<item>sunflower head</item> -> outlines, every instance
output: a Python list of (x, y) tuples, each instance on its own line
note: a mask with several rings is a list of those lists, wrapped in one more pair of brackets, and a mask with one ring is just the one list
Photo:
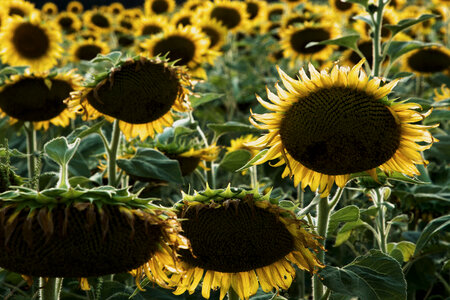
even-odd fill
[(145, 16), (158, 15), (164, 14), (172, 12), (175, 8), (176, 4), (175, 0), (145, 0), (144, 7)]
[(108, 9), (109, 13), (116, 16), (121, 14), (125, 9), (122, 3), (118, 2), (112, 2), (108, 7)]
[(59, 44), (61, 41), (61, 34), (49, 24), (42, 23), (38, 15), (34, 14), (29, 20), (18, 17), (8, 18), (1, 28), (0, 33), (0, 56), (3, 62), (15, 66), (29, 66), (32, 70), (37, 72), (49, 70), (55, 65), (63, 50)]
[(185, 9), (180, 10), (171, 16), (170, 21), (171, 25), (177, 27), (181, 25), (182, 26), (192, 25), (193, 19), (193, 12), (189, 10), (183, 10)]
[(169, 21), (167, 17), (159, 15), (155, 16), (149, 17), (145, 17), (136, 22), (136, 36), (149, 36), (154, 35), (160, 33), (162, 33), (164, 29), (165, 28), (169, 26)]
[(226, 39), (227, 33), (227, 28), (223, 26), (220, 22), (214, 19), (210, 19), (205, 16), (201, 18), (196, 18), (193, 25), (198, 28), (200, 28), (203, 33), (209, 38), (209, 49), (216, 50), (220, 50), (224, 44)]
[(77, 33), (81, 29), (82, 25), (81, 21), (76, 14), (75, 14), (71, 12), (65, 12), (65, 11), (58, 14), (54, 21), (60, 29), (63, 32), (67, 35)]
[(53, 16), (58, 14), (58, 7), (52, 2), (46, 2), (42, 7), (41, 9), (42, 13), (46, 15)]
[(183, 9), (189, 10), (193, 12), (194, 12), (198, 9), (204, 6), (205, 5), (205, 1), (203, 0), (188, 0), (183, 3)]
[(172, 110), (185, 111), (189, 109), (187, 98), (188, 91), (186, 87), (190, 84), (188, 77), (183, 68), (173, 66), (165, 58), (157, 57), (153, 59), (138, 56), (125, 60), (119, 60), (111, 70), (93, 76), (94, 80), (86, 83), (87, 87), (81, 92), (72, 94), (71, 106), (88, 117), (95, 118), (102, 116), (111, 121), (117, 119), (123, 132), (127, 138), (139, 136), (142, 140), (149, 136), (153, 137), (155, 132), (162, 132), (163, 127), (169, 126), (173, 123)]
[(271, 21), (280, 21), (286, 10), (286, 8), (284, 4), (280, 3), (270, 3), (267, 8), (266, 15), (266, 20)]
[[(377, 78), (369, 79), (361, 69), (363, 60), (352, 68), (334, 66), (330, 73), (326, 71), (319, 72), (310, 64), (308, 77), (303, 69), (299, 71), (299, 80), (294, 80), (279, 69), (279, 73), (287, 92), (276, 84), (277, 96), (268, 90), (268, 96), (272, 103), (267, 102), (258, 97), (258, 101), (265, 107), (275, 112), (261, 115), (252, 115), (251, 123), (261, 129), (268, 129), (269, 133), (248, 145), (259, 149), (270, 148), (255, 164), (260, 164), (277, 157), (281, 161), (274, 166), (288, 165), (282, 175), (294, 177), (295, 187), (302, 181), (302, 189), (309, 185), (311, 190), (320, 192), (323, 197), (329, 194), (334, 182), (340, 187), (344, 186), (353, 173), (368, 172), (376, 181), (377, 169), (389, 173), (396, 171), (412, 176), (419, 174), (415, 164), (426, 164), (419, 152), (429, 148), (434, 140), (427, 129), (437, 126), (424, 126), (410, 124), (424, 119), (431, 111), (423, 114), (413, 109), (421, 109), (417, 103), (396, 103), (386, 98), (398, 81), (393, 81), (382, 86)], [(419, 145), (415, 142), (425, 142), (429, 145)], [(264, 123), (259, 125), (256, 121)]]
[(450, 70), (450, 51), (447, 47), (443, 46), (432, 46), (414, 50), (410, 52), (403, 56), (403, 65), (405, 69), (418, 75), (423, 75), (427, 76), (435, 73), (444, 72), (448, 73)]
[(66, 9), (69, 13), (70, 12), (77, 14), (81, 14), (82, 13), (84, 8), (82, 3), (78, 1), (70, 1), (67, 5)]
[(73, 70), (64, 74), (52, 73), (45, 73), (31, 74), (28, 69), (23, 75), (14, 75), (3, 84), (0, 88), (0, 111), (3, 116), (9, 116), (11, 123), (28, 121), (33, 122), (35, 129), (48, 129), (50, 124), (61, 126), (68, 126), (70, 119), (75, 117), (74, 114), (68, 111), (64, 100), (70, 97), (70, 93), (81, 89), (81, 76), (75, 74)]
[(250, 191), (232, 188), (213, 190), (208, 188), (204, 191), (196, 193), (192, 196), (183, 194), (183, 199), (175, 205), (178, 216), (184, 220), (180, 223), (184, 234), (190, 242), (192, 251), (180, 251), (181, 265), (187, 272), (171, 276), (176, 289), (175, 294), (183, 294), (186, 290), (192, 293), (203, 277), (202, 296), (209, 299), (211, 289), (220, 289), (220, 299), (223, 299), (230, 287), (236, 291), (241, 299), (247, 299), (256, 292), (259, 286), (266, 292), (276, 289), (288, 289), (295, 273), (292, 263), (303, 269), (314, 273), (323, 266), (317, 259), (312, 251), (317, 251), (322, 247), (316, 239), (320, 238), (308, 232), (305, 222), (296, 218), (292, 211), (279, 207), (277, 199), (270, 198), (270, 193), (263, 195), (256, 189)]
[(103, 33), (107, 33), (111, 31), (113, 23), (112, 18), (107, 14), (97, 9), (93, 9), (95, 10), (90, 10), (85, 12), (83, 15), (83, 23), (89, 28), (95, 31), (97, 31)]
[(4, 2), (0, 4), (0, 7), (5, 11), (8, 16), (29, 17), (34, 13), (36, 12), (36, 10), (33, 3), (27, 2), (29, 1), (19, 0), (7, 0), (5, 1), (1, 1)]
[(72, 44), (69, 50), (71, 57), (71, 62), (78, 62), (82, 60), (88, 61), (93, 59), (99, 54), (107, 54), (110, 50), (107, 44), (98, 40), (89, 39), (83, 40), (76, 42)]
[(246, 10), (246, 5), (242, 2), (226, 0), (215, 0), (214, 3), (209, 3), (197, 12), (199, 16), (206, 15), (211, 19), (215, 19), (220, 22), (229, 30), (233, 32), (241, 31), (247, 27), (248, 23), (248, 14)]

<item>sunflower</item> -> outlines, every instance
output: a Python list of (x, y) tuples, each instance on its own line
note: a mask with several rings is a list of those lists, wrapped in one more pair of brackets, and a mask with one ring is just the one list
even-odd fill
[(28, 69), (23, 75), (14, 75), (6, 81), (4, 85), (0, 87), (0, 111), (2, 116), (9, 116), (11, 124), (21, 121), (27, 121), (32, 122), (36, 130), (42, 129), (47, 130), (50, 124), (66, 127), (70, 124), (70, 119), (76, 116), (67, 110), (67, 106), (63, 101), (70, 96), (70, 92), (80, 90), (81, 76), (74, 74), (74, 70), (63, 74), (48, 74), (48, 72), (40, 74), (31, 74)]
[(135, 47), (135, 36), (125, 31), (121, 30), (115, 30), (115, 36), (117, 40), (117, 43), (119, 47), (131, 49), (134, 45)]
[(176, 4), (175, 0), (145, 0), (144, 7), (144, 11), (146, 16), (154, 15), (158, 15), (172, 12), (175, 8)]
[(313, 14), (309, 12), (292, 12), (285, 14), (281, 19), (281, 27), (283, 28), (287, 28), (290, 26), (302, 25), (306, 22), (316, 22), (320, 23), (320, 21), (318, 19), (319, 16)]
[[(396, 25), (398, 22), (398, 16), (394, 9), (388, 7), (384, 9), (384, 13), (382, 19), (381, 37), (383, 41), (388, 40), (391, 36), (391, 31), (385, 27), (383, 26), (386, 25)], [(365, 38), (370, 38), (371, 30), (370, 25), (367, 23), (361, 20), (357, 20), (354, 24), (354, 29), (359, 33)]]
[(250, 152), (252, 157), (256, 156), (259, 152), (257, 149), (247, 146), (247, 142), (248, 143), (255, 141), (256, 139), (257, 138), (250, 134), (249, 135), (243, 136), (236, 139), (232, 139), (230, 142), (230, 147), (226, 147), (227, 153), (228, 153), (239, 150), (245, 150)]
[(135, 27), (136, 22), (131, 18), (128, 16), (124, 14), (120, 14), (116, 19), (116, 29), (120, 29), (119, 30), (130, 34), (134, 32), (136, 28)]
[(42, 13), (46, 15), (53, 16), (58, 14), (58, 7), (52, 2), (46, 2), (42, 7), (41, 9)]
[(145, 42), (140, 45), (148, 52), (150, 56), (163, 55), (167, 55), (167, 58), (171, 61), (179, 60), (175, 64), (192, 68), (193, 68), (204, 61), (204, 55), (208, 52), (209, 39), (204, 35), (200, 29), (192, 26), (181, 26), (177, 27), (169, 26), (170, 27), (164, 28), (163, 35), (153, 35)]
[(278, 200), (271, 198), (269, 193), (261, 195), (257, 189), (250, 191), (239, 189), (231, 189), (228, 185), (227, 189), (212, 190), (208, 188), (192, 196), (184, 194), (182, 200), (175, 205), (178, 216), (184, 220), (180, 223), (184, 234), (190, 242), (192, 251), (180, 250), (181, 269), (185, 269), (185, 273), (176, 274), (171, 277), (172, 284), (176, 289), (173, 294), (179, 295), (187, 291), (192, 294), (202, 279), (202, 297), (209, 298), (211, 289), (215, 290), (220, 288), (220, 299), (223, 299), (230, 287), (238, 294), (240, 299), (247, 299), (257, 291), (260, 284), (263, 292), (269, 292), (273, 289), (288, 289), (295, 275), (295, 271), (291, 263), (297, 265), (300, 269), (315, 273), (323, 266), (314, 255), (322, 247), (317, 240), (319, 237), (307, 231), (306, 223), (296, 218), (294, 212), (278, 207)]
[(136, 22), (136, 36), (144, 36), (157, 34), (163, 32), (164, 28), (166, 28), (169, 24), (167, 17), (159, 15), (155, 16), (149, 17), (145, 17)]
[(42, 23), (37, 14), (33, 14), (30, 20), (23, 19), (17, 16), (7, 19), (1, 28), (0, 33), (0, 56), (3, 63), (7, 63), (13, 66), (21, 66), (25, 65), (30, 67), (33, 71), (44, 71), (50, 69), (55, 65), (63, 50), (59, 45), (61, 41), (61, 35), (57, 30), (52, 29), (50, 25)]
[(82, 60), (88, 61), (93, 59), (99, 54), (106, 54), (110, 52), (110, 50), (107, 44), (98, 40), (89, 39), (83, 40), (73, 43), (70, 48), (69, 51), (71, 58), (70, 60), (73, 62), (78, 62)]
[(202, 8), (197, 11), (200, 16), (206, 15), (211, 19), (215, 19), (220, 22), (230, 31), (235, 32), (245, 30), (248, 23), (248, 15), (245, 4), (242, 2), (226, 0), (215, 0), (213, 4), (209, 2)]
[(83, 23), (89, 28), (95, 31), (97, 31), (101, 33), (108, 33), (111, 31), (113, 22), (112, 21), (111, 17), (107, 14), (101, 12), (97, 9), (93, 10), (86, 11), (83, 15)]
[(271, 21), (280, 21), (285, 12), (286, 8), (282, 3), (269, 3), (266, 12), (266, 20)]
[(170, 21), (170, 22), (173, 26), (178, 27), (179, 25), (183, 26), (192, 25), (193, 13), (192, 11), (188, 10), (179, 10), (179, 11), (171, 16)]
[[(1, 248), (0, 255), (0, 267), (29, 276), (44, 277), (76, 277), (80, 278), (95, 277), (111, 274), (129, 272), (136, 276), (137, 285), (143, 275), (162, 286), (168, 287), (169, 279), (164, 272), (176, 270), (174, 263), (178, 246), (187, 247), (186, 239), (179, 235), (179, 226), (174, 213), (167, 209), (149, 204), (147, 199), (141, 199), (125, 190), (117, 190), (111, 187), (103, 187), (90, 189), (76, 188), (54, 188), (38, 192), (24, 187), (20, 187), (16, 190), (8, 191), (0, 194), (0, 208), (2, 229), (0, 233)], [(83, 289), (89, 289), (86, 278), (81, 283)]]
[(312, 47), (306, 48), (306, 45), (311, 42), (318, 42), (335, 38), (339, 35), (338, 27), (329, 23), (316, 24), (309, 22), (305, 22), (304, 24), (296, 27), (292, 26), (288, 28), (280, 30), (281, 46), (285, 57), (291, 57), (291, 66), (299, 59), (328, 59), (336, 47), (332, 45), (317, 45)]
[(79, 32), (82, 26), (82, 24), (80, 20), (77, 15), (71, 12), (64, 12), (66, 11), (59, 13), (57, 17), (54, 19), (58, 27), (59, 25), (60, 30), (64, 32), (66, 34), (73, 34)]
[(409, 52), (403, 56), (403, 62), (402, 64), (405, 69), (418, 75), (429, 75), (440, 72), (450, 72), (450, 50), (444, 46), (432, 46), (414, 50)]
[(80, 14), (82, 13), (84, 8), (82, 3), (78, 1), (71, 1), (67, 4), (66, 9), (66, 11), (71, 12), (76, 14)]
[(329, 0), (329, 4), (336, 13), (349, 15), (353, 13), (357, 8), (358, 4), (349, 2), (345, 2), (341, 0)]
[(155, 131), (161, 133), (164, 127), (169, 126), (173, 123), (173, 116), (172, 109), (182, 112), (190, 109), (187, 99), (189, 93), (186, 88), (190, 83), (184, 70), (180, 67), (174, 67), (161, 58), (150, 59), (138, 56), (133, 59), (122, 61), (114, 68), (108, 72), (104, 72), (102, 76), (95, 75), (99, 79), (81, 92), (73, 93), (70, 107), (74, 108), (87, 117), (94, 119), (103, 115), (109, 122), (117, 118), (121, 130), (127, 138), (139, 137), (143, 140), (149, 136), (154, 137)]
[(0, 4), (0, 8), (5, 11), (5, 13), (9, 16), (30, 17), (33, 13), (37, 11), (32, 3), (26, 1), (20, 0), (5, 0)]
[(223, 26), (220, 22), (214, 19), (210, 19), (205, 16), (202, 18), (195, 18), (193, 25), (198, 28), (200, 28), (203, 33), (208, 37), (210, 42), (209, 45), (209, 49), (216, 50), (220, 50), (224, 44), (226, 40), (227, 32), (227, 28)]
[(121, 14), (125, 9), (122, 3), (118, 2), (113, 2), (108, 6), (108, 10), (110, 14), (117, 16)]
[(205, 5), (205, 1), (203, 0), (188, 0), (183, 3), (183, 9), (189, 10), (193, 12), (194, 12), (198, 9), (204, 6)]
[(246, 10), (248, 14), (248, 19), (250, 23), (254, 26), (259, 25), (265, 21), (266, 15), (267, 3), (266, 1), (258, 0), (246, 0), (245, 2), (246, 6)]
[[(411, 176), (420, 174), (414, 164), (426, 164), (419, 152), (431, 147), (434, 140), (427, 129), (438, 126), (425, 126), (410, 124), (424, 119), (432, 111), (422, 114), (414, 110), (422, 107), (414, 103), (396, 103), (385, 98), (396, 84), (396, 80), (381, 86), (379, 78), (369, 79), (361, 69), (364, 59), (351, 69), (335, 65), (329, 74), (326, 70), (320, 73), (310, 64), (308, 77), (303, 69), (299, 71), (300, 79), (294, 80), (278, 69), (282, 81), (287, 91), (276, 85), (277, 95), (267, 90), (271, 104), (257, 97), (261, 105), (275, 112), (259, 115), (253, 113), (250, 120), (257, 128), (268, 129), (269, 133), (248, 145), (259, 149), (270, 147), (267, 153), (254, 164), (260, 164), (279, 157), (280, 161), (275, 166), (287, 165), (282, 176), (293, 175), (295, 187), (301, 182), (302, 189), (309, 185), (312, 191), (318, 190), (323, 198), (328, 195), (335, 181), (339, 187), (345, 186), (351, 174), (365, 171), (377, 180), (376, 169), (389, 173), (395, 171)], [(429, 145), (419, 145), (415, 142), (425, 142)], [(264, 123), (259, 125), (256, 121)]]

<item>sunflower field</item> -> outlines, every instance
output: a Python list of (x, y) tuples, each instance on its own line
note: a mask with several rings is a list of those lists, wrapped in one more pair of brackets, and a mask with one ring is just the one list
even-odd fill
[(144, 0), (142, 7), (128, 7), (125, 1), (98, 6), (76, 1), (36, 4), (23, 0), (0, 0), (0, 294), (3, 299), (76, 300), (151, 299), (312, 300), (435, 300), (450, 297), (450, 0), (186, 0)]

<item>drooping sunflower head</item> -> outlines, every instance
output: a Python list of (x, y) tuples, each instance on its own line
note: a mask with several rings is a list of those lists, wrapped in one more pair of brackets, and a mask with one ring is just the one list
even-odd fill
[(34, 13), (36, 12), (36, 10), (33, 3), (27, 2), (29, 1), (19, 0), (5, 0), (0, 4), (0, 8), (5, 11), (6, 15), (10, 16), (29, 17)]
[[(279, 157), (280, 161), (275, 166), (287, 165), (282, 175), (294, 177), (294, 186), (300, 183), (303, 190), (307, 185), (314, 191), (320, 192), (323, 198), (328, 195), (335, 181), (340, 188), (345, 185), (353, 173), (367, 172), (376, 180), (377, 168), (387, 174), (395, 171), (411, 176), (420, 174), (414, 164), (426, 164), (419, 152), (431, 147), (434, 139), (427, 130), (436, 126), (425, 126), (410, 124), (423, 120), (431, 111), (423, 114), (415, 110), (422, 108), (416, 103), (397, 103), (387, 100), (386, 96), (391, 92), (397, 81), (380, 86), (380, 78), (369, 79), (361, 68), (363, 60), (352, 68), (334, 66), (330, 73), (326, 71), (319, 72), (310, 64), (308, 77), (303, 69), (299, 71), (299, 80), (294, 80), (279, 69), (279, 74), (287, 91), (276, 85), (277, 95), (267, 90), (271, 103), (257, 97), (261, 105), (274, 112), (260, 115), (253, 114), (250, 122), (260, 129), (268, 129), (269, 133), (247, 145), (260, 149), (269, 147), (268, 151), (255, 164), (260, 164)], [(424, 142), (428, 145), (419, 145), (415, 142)], [(256, 121), (264, 123), (259, 125)]]
[(295, 64), (298, 59), (328, 59), (336, 47), (329, 45), (318, 45), (306, 48), (307, 44), (311, 42), (318, 42), (335, 38), (340, 34), (338, 28), (330, 23), (317, 24), (309, 22), (305, 22), (303, 25), (295, 26), (291, 26), (280, 31), (281, 45), (285, 57), (291, 57), (291, 64)]
[(126, 138), (139, 137), (143, 140), (149, 136), (153, 137), (155, 132), (162, 132), (163, 127), (171, 126), (173, 122), (173, 109), (180, 112), (190, 110), (187, 98), (189, 81), (185, 69), (171, 65), (163, 58), (158, 57), (153, 59), (138, 56), (132, 59), (122, 60), (118, 63), (110, 71), (106, 70), (101, 76), (96, 75), (97, 80), (87, 83), (87, 87), (83, 91), (76, 93), (72, 93), (72, 99), (70, 107), (73, 107), (88, 118), (95, 118), (103, 116), (109, 121), (118, 120), (120, 127)]
[(427, 76), (435, 73), (444, 72), (450, 72), (450, 50), (444, 46), (432, 46), (418, 49), (410, 52), (403, 56), (403, 62), (402, 64), (405, 69), (418, 75)]
[(245, 29), (248, 24), (248, 15), (245, 4), (242, 2), (226, 0), (215, 0), (214, 3), (210, 3), (197, 12), (200, 15), (206, 15), (211, 19), (215, 19), (220, 22), (230, 31), (235, 32)]
[(67, 110), (67, 106), (63, 101), (70, 97), (70, 93), (81, 89), (81, 76), (75, 74), (73, 70), (64, 74), (53, 73), (31, 74), (28, 69), (24, 75), (14, 75), (6, 81), (4, 85), (0, 87), (0, 111), (3, 116), (9, 116), (11, 123), (28, 121), (33, 123), (35, 129), (48, 129), (50, 124), (64, 127), (69, 125), (70, 119), (76, 116)]
[(167, 209), (149, 204), (147, 199), (140, 199), (126, 189), (118, 190), (109, 186), (91, 189), (77, 188), (60, 189), (48, 189), (39, 192), (23, 187), (0, 194), (0, 212), (2, 229), (0, 233), (1, 248), (0, 255), (0, 267), (29, 276), (50, 277), (88, 277), (127, 272), (132, 272), (138, 283), (144, 273), (149, 279), (168, 288), (168, 278), (163, 273), (175, 269), (176, 249), (180, 246), (187, 247), (186, 239), (179, 235), (179, 227), (175, 214)]
[(80, 14), (82, 13), (84, 8), (82, 3), (78, 1), (71, 1), (67, 4), (66, 11), (71, 12), (76, 14)]
[(50, 24), (42, 23), (38, 15), (34, 13), (29, 20), (15, 16), (7, 19), (1, 28), (0, 33), (0, 56), (3, 62), (15, 66), (29, 66), (31, 70), (39, 72), (48, 70), (55, 66), (63, 50), (59, 44), (61, 41), (61, 35), (58, 30), (52, 28)]
[(158, 15), (157, 16), (147, 17), (145, 17), (136, 22), (136, 36), (149, 36), (157, 34), (163, 32), (164, 28), (165, 28), (170, 25), (169, 24), (168, 18), (164, 16)]
[(175, 8), (176, 4), (175, 0), (145, 0), (144, 7), (145, 16), (158, 15), (164, 14), (172, 12)]
[(270, 194), (261, 195), (257, 189), (249, 191), (227, 187), (227, 189), (212, 190), (208, 188), (204, 191), (196, 193), (192, 196), (184, 194), (182, 200), (175, 205), (178, 217), (182, 219), (181, 224), (184, 235), (190, 242), (192, 251), (180, 251), (181, 266), (186, 272), (171, 276), (172, 284), (176, 289), (174, 293), (178, 295), (187, 291), (192, 294), (203, 277), (202, 296), (209, 299), (211, 289), (215, 290), (220, 288), (220, 298), (222, 300), (231, 286), (242, 299), (247, 299), (257, 291), (260, 284), (263, 291), (269, 292), (273, 289), (288, 289), (296, 272), (291, 263), (314, 274), (322, 266), (312, 251), (317, 251), (321, 248), (316, 236), (308, 231), (305, 222), (296, 218), (294, 212), (278, 207), (278, 200), (270, 198)]
[(179, 60), (175, 64), (183, 66), (193, 67), (200, 64), (204, 61), (204, 55), (208, 52), (209, 40), (201, 30), (193, 26), (180, 26), (176, 27), (170, 26), (163, 30), (164, 35), (154, 35), (148, 40), (140, 45), (148, 52), (150, 56), (167, 55), (167, 58), (171, 61)]
[(70, 56), (71, 56), (70, 60), (73, 62), (78, 62), (82, 60), (88, 61), (93, 59), (99, 54), (106, 54), (110, 52), (110, 50), (107, 44), (98, 40), (89, 39), (85, 40), (81, 40), (72, 44), (69, 50)]
[(69, 12), (64, 11), (60, 13), (57, 16), (54, 21), (63, 33), (67, 35), (78, 33), (82, 26), (83, 25), (81, 21), (75, 13)]
[(46, 2), (42, 7), (41, 9), (42, 13), (49, 16), (53, 16), (58, 14), (58, 7), (52, 2)]
[(112, 18), (107, 14), (97, 9), (93, 9), (95, 10), (90, 10), (85, 12), (83, 15), (83, 23), (89, 28), (95, 31), (97, 31), (103, 33), (107, 33), (111, 31), (113, 23)]
[(193, 25), (198, 28), (200, 28), (203, 33), (209, 38), (209, 49), (216, 50), (220, 50), (225, 43), (227, 34), (227, 28), (223, 26), (220, 22), (215, 19), (210, 19), (206, 16), (202, 18), (196, 18)]

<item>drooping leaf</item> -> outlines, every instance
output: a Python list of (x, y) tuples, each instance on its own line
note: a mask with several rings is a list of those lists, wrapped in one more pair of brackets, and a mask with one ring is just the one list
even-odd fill
[(441, 231), (450, 226), (450, 215), (445, 215), (440, 217), (433, 220), (429, 223), (427, 225), (422, 232), (418, 240), (417, 239), (416, 247), (414, 252), (414, 256), (420, 253), (430, 239)]
[(384, 27), (388, 29), (392, 32), (392, 36), (394, 36), (400, 32), (416, 24), (429, 20), (429, 19), (438, 17), (438, 15), (430, 14), (423, 14), (417, 18), (413, 18), (405, 19), (402, 20), (396, 24), (387, 24), (382, 27)]
[(368, 300), (399, 300), (406, 299), (406, 282), (401, 268), (398, 262), (394, 259), (378, 250), (372, 250), (365, 255), (357, 257), (353, 262), (341, 268), (337, 267), (327, 266), (318, 273), (323, 279), (323, 284), (334, 292), (341, 294)]

